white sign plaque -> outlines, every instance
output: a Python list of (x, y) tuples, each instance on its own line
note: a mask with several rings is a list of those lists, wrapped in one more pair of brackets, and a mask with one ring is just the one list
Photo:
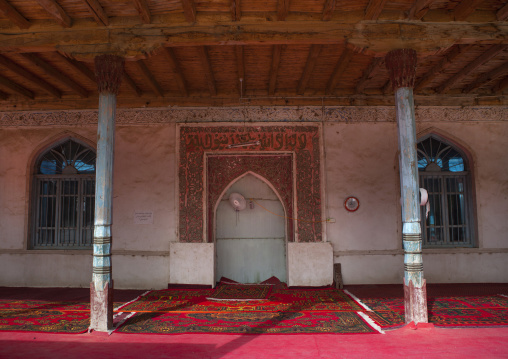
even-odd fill
[(153, 224), (153, 211), (135, 211), (134, 214), (134, 224)]

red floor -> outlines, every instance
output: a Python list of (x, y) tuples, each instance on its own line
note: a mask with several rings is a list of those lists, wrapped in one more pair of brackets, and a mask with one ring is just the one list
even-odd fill
[[(397, 358), (401, 357), (420, 358), (508, 358), (508, 327), (496, 328), (445, 329), (439, 328), (420, 328), (414, 331), (406, 327), (377, 335), (334, 335), (330, 334), (302, 335), (225, 335), (203, 334), (165, 335), (146, 335), (114, 333), (110, 336), (103, 334), (58, 334), (7, 332), (0, 332), (0, 358), (50, 358), (54, 359), (73, 358), (105, 358), (286, 358)], [(87, 291), (82, 289), (22, 289), (0, 288), (0, 298), (17, 297), (24, 293), (25, 299), (47, 299), (57, 292), (68, 300), (80, 300), (87, 296)], [(383, 294), (396, 294), (401, 290), (394, 286), (349, 286), (348, 289), (360, 297)], [(429, 286), (429, 292), (450, 295), (464, 295), (472, 290), (465, 290), (463, 285), (448, 285), (441, 288)], [(115, 291), (115, 300), (126, 300), (139, 291)], [(472, 292), (506, 290), (507, 284), (498, 289), (488, 285), (475, 288)]]

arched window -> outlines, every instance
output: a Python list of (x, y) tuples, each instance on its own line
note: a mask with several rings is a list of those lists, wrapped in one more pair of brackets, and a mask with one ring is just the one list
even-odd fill
[(68, 139), (55, 145), (41, 154), (36, 161), (33, 191), (31, 245), (31, 249), (83, 249), (92, 247), (93, 237), (94, 211), (95, 201), (95, 173), (96, 155), (94, 150), (72, 139)]
[(461, 150), (435, 135), (427, 135), (418, 142), (417, 149), (420, 187), (426, 189), (429, 195), (430, 211), (426, 219), (426, 208), (422, 206), (421, 217), (423, 240), (424, 247), (474, 247), (474, 235), (472, 197), (472, 187), (469, 164), (466, 157)]

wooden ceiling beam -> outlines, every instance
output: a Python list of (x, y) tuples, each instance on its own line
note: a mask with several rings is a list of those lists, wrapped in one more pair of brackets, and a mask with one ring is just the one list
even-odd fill
[(332, 94), (336, 87), (342, 75), (348, 66), (351, 60), (353, 55), (353, 51), (346, 47), (342, 53), (327, 84), (326, 91), (328, 95)]
[(496, 12), (496, 17), (498, 21), (503, 21), (507, 19), (508, 19), (508, 3), (507, 3)]
[(357, 82), (356, 87), (356, 93), (363, 93), (364, 90), (366, 86), (366, 84), (373, 76), (376, 70), (379, 68), (383, 61), (383, 58), (379, 57), (375, 57), (377, 58), (373, 58), (371, 62), (367, 68), (363, 73), (361, 79)]
[(173, 73), (179, 89), (184, 96), (188, 96), (188, 91), (185, 79), (184, 79), (182, 70), (174, 54), (173, 49), (166, 47), (163, 50), (167, 62), (169, 66), (171, 72)]
[(505, 77), (505, 78), (501, 80), (498, 84), (493, 87), (492, 92), (495, 93), (500, 93), (504, 91), (504, 90), (508, 88), (508, 76)]
[(216, 96), (217, 94), (217, 90), (213, 73), (213, 71), (209, 57), (207, 49), (205, 46), (199, 46), (198, 49), (199, 56), (201, 60), (203, 67), (210, 94), (212, 96)]
[(35, 75), (4, 56), (0, 55), (0, 65), (22, 77), (31, 82), (49, 94), (56, 98), (61, 98), (62, 95), (60, 91), (44, 80)]
[(243, 46), (239, 45), (238, 45), (236, 46), (235, 47), (235, 51), (237, 68), (238, 80), (238, 89), (240, 96), (240, 97), (244, 97), (246, 85), (245, 74), (244, 51), (244, 50)]
[(145, 60), (139, 60), (135, 62), (135, 63), (144, 78), (148, 83), (153, 90), (158, 96), (163, 97), (164, 95), (162, 89), (151, 72), (146, 65), (144, 61)]
[(43, 9), (50, 15), (62, 26), (68, 28), (72, 26), (72, 20), (59, 4), (53, 0), (36, 0)]
[(195, 5), (194, 0), (181, 0), (185, 18), (187, 22), (193, 23), (196, 22), (196, 9)]
[(425, 87), (429, 83), (439, 74), (450, 64), (454, 62), (460, 55), (467, 52), (473, 45), (468, 45), (466, 46), (454, 46), (449, 52), (445, 54), (443, 58), (427, 72), (424, 76), (417, 80), (414, 89), (415, 92), (419, 91)]
[(300, 79), (299, 84), (297, 90), (297, 94), (303, 95), (307, 86), (314, 69), (322, 47), (322, 45), (317, 45), (311, 45), (311, 46), (304, 70)]
[(97, 24), (106, 26), (109, 25), (109, 20), (108, 16), (98, 0), (83, 0), (83, 2), (87, 7), (90, 13), (93, 17), (97, 23)]
[(453, 11), (453, 14), (456, 21), (464, 21), (469, 15), (473, 13), (480, 4), (486, 0), (462, 0), (462, 2), (455, 7)]
[(463, 93), (468, 93), (476, 89), (481, 86), (490, 82), (508, 73), (508, 62), (505, 63), (488, 72), (481, 75), (475, 81), (468, 85), (463, 89)]
[(123, 80), (127, 85), (137, 96), (137, 97), (141, 97), (143, 95), (143, 91), (141, 90), (127, 73), (128, 72), (124, 71), (123, 78)]
[(281, 53), (283, 49), (283, 45), (274, 45), (272, 48), (272, 58), (269, 77), (269, 82), (268, 95), (270, 96), (274, 95), (276, 87), (276, 83), (278, 75), (279, 66), (280, 66)]
[(232, 21), (240, 21), (241, 19), (241, 0), (231, 0), (230, 7)]
[(133, 0), (134, 2), (135, 7), (143, 23), (148, 24), (152, 23), (151, 22), (151, 14), (147, 3), (146, 0)]
[(485, 63), (506, 49), (508, 45), (493, 45), (488, 50), (471, 62), (456, 74), (450, 78), (437, 88), (437, 93), (442, 93), (446, 91), (452, 87), (456, 83), (460, 80), (467, 76), (472, 72)]
[(388, 0), (370, 0), (368, 5), (365, 11), (365, 15), (364, 19), (367, 20), (377, 20), (383, 9), (387, 1)]
[(423, 18), (428, 11), (430, 7), (436, 0), (415, 0), (408, 14), (408, 20), (419, 20)]
[(4, 15), (6, 17), (19, 27), (19, 28), (24, 29), (28, 29), (31, 25), (30, 21), (29, 21), (22, 15), (6, 0), (0, 0), (0, 10)]
[(331, 20), (332, 17), (335, 10), (336, 4), (336, 0), (325, 0), (325, 2), (322, 13), (322, 19), (323, 21), (327, 21)]
[(63, 55), (60, 53), (56, 52), (56, 54), (60, 57), (62, 61), (64, 61), (68, 64), (75, 70), (77, 71), (89, 79), (92, 83), (96, 84), (96, 79), (94, 71), (88, 68), (85, 64), (81, 62)]
[(280, 21), (285, 21), (287, 16), (289, 12), (290, 0), (278, 0), (277, 3), (277, 20)]
[(89, 97), (88, 91), (72, 80), (68, 76), (64, 74), (59, 70), (55, 68), (35, 54), (33, 53), (24, 53), (20, 55), (22, 56), (33, 64), (37, 67), (47, 75), (51, 77), (55, 80), (63, 84), (83, 98)]
[(33, 92), (3, 76), (0, 76), (0, 85), (4, 86), (10, 90), (23, 96), (30, 99), (34, 99), (35, 97)]

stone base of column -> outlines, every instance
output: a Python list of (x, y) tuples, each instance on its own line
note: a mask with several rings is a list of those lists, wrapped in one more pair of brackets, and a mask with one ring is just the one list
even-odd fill
[(414, 286), (412, 281), (409, 282), (409, 285), (404, 282), (404, 296), (405, 318), (405, 323), (408, 324), (414, 322), (415, 325), (419, 323), (428, 323), (427, 297), (426, 288), (426, 281), (424, 278), (421, 289)]
[(91, 311), (89, 331), (107, 332), (113, 329), (113, 283), (110, 288), (108, 282), (103, 291), (96, 290), (94, 282), (91, 282), (90, 287), (90, 311)]

